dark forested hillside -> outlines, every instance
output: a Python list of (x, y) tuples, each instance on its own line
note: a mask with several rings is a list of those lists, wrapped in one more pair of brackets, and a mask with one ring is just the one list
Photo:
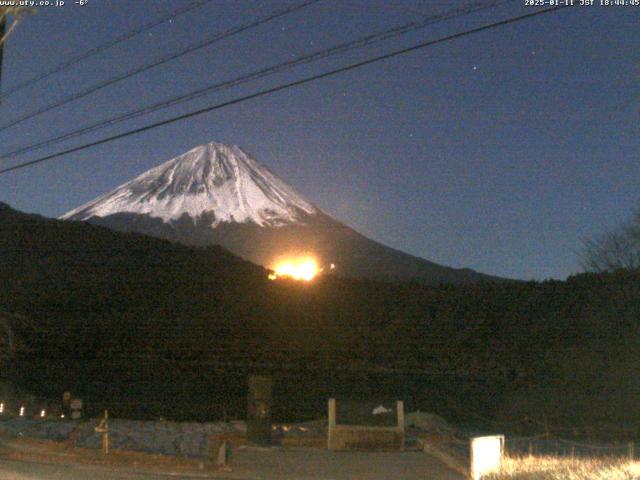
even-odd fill
[(640, 362), (640, 273), (586, 274), (559, 281), (433, 287), (322, 277), (309, 284), (268, 280), (266, 271), (216, 247), (191, 248), (140, 235), (119, 233), (86, 224), (63, 222), (21, 213), (0, 205), (0, 310), (25, 316), (31, 322), (13, 325), (23, 347), (6, 376), (40, 396), (56, 396), (70, 388), (96, 405), (109, 405), (116, 415), (209, 418), (225, 413), (242, 414), (247, 373), (268, 371), (276, 376), (276, 414), (282, 418), (303, 418), (321, 414), (328, 394), (402, 396), (410, 408), (428, 409), (457, 420), (488, 418), (496, 420), (542, 419), (553, 428), (585, 428), (595, 425), (629, 425), (640, 422), (640, 382), (636, 381)]

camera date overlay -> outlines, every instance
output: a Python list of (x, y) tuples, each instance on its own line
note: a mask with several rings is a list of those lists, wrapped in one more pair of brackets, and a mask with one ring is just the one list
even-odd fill
[(572, 6), (582, 6), (591, 7), (595, 6), (606, 7), (612, 6), (631, 7), (640, 7), (640, 0), (524, 0), (524, 6), (542, 6), (551, 7), (555, 6), (559, 7)]

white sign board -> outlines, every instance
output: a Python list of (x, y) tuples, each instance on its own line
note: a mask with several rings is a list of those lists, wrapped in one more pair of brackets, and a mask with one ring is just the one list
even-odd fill
[(471, 439), (471, 460), (470, 471), (472, 480), (479, 480), (484, 476), (495, 472), (500, 469), (504, 442), (504, 436), (500, 435), (491, 436), (477, 437)]
[(82, 399), (72, 399), (70, 403), (70, 408), (73, 410), (82, 410), (83, 406), (83, 404)]

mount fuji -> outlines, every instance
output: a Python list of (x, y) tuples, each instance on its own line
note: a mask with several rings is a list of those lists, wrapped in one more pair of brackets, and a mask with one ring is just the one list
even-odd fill
[(334, 263), (336, 274), (352, 277), (398, 281), (413, 280), (429, 284), (456, 283), (473, 283), (498, 279), (467, 269), (453, 269), (404, 253), (371, 240), (328, 215), (239, 147), (212, 142), (193, 149), (150, 170), (109, 192), (63, 215), (60, 219), (92, 222), (115, 230), (137, 232), (189, 245), (202, 246), (217, 244), (250, 261), (270, 268), (284, 256), (312, 255), (322, 267)]

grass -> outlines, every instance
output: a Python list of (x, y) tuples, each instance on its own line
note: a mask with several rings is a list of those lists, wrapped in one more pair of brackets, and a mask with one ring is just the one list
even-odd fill
[(619, 458), (577, 458), (542, 456), (526, 456), (522, 457), (503, 457), (501, 472), (483, 478), (487, 480), (627, 480), (640, 479), (640, 461), (631, 461)]

